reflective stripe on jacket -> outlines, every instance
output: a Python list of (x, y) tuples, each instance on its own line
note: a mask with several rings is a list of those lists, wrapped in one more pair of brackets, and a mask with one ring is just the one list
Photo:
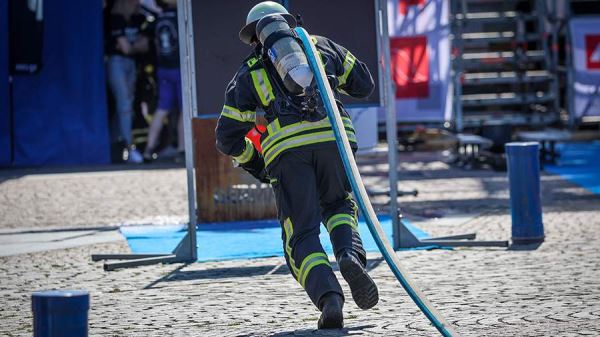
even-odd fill
[[(257, 52), (247, 58), (228, 85), (225, 94), (225, 101), (216, 129), (217, 147), (221, 153), (242, 159), (244, 153), (249, 153), (248, 144), (245, 140), (245, 136), (255, 125), (257, 111), (264, 111), (268, 124), (267, 131), (261, 138), (264, 159), (267, 166), (275, 160), (278, 156), (286, 151), (303, 147), (336, 142), (327, 118), (317, 121), (306, 121), (279, 97), (273, 81), (279, 81), (272, 65), (266, 64), (255, 56)], [(339, 83), (336, 95), (344, 94), (359, 98), (368, 97), (374, 89), (374, 83), (368, 68), (350, 52), (343, 47), (324, 37), (312, 36), (327, 74), (335, 76)], [(346, 131), (353, 147), (356, 147), (356, 137), (349, 116), (342, 105), (338, 104), (346, 127)], [(264, 68), (269, 67), (269, 72)]]

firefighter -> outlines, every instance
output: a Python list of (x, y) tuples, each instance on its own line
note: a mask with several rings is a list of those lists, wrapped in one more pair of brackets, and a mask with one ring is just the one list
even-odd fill
[[(346, 176), (331, 126), (313, 81), (311, 85), (298, 90), (298, 83), (290, 85), (290, 78), (303, 77), (298, 82), (306, 82), (311, 75), (303, 67), (303, 53), (286, 57), (275, 54), (298, 52), (298, 46), (291, 29), (278, 31), (272, 39), (267, 36), (272, 27), (295, 27), (298, 23), (281, 4), (268, 1), (258, 4), (249, 11), (245, 25), (239, 34), (240, 40), (254, 48), (226, 88), (225, 101), (216, 129), (217, 147), (223, 154), (232, 156), (235, 162), (263, 183), (270, 183), (275, 195), (279, 220), (282, 226), (282, 236), (285, 259), (292, 274), (321, 312), (318, 322), (318, 329), (343, 328), (343, 292), (319, 240), (320, 224), (324, 224), (329, 234), (340, 271), (350, 288), (355, 303), (362, 309), (372, 308), (378, 301), (378, 289), (366, 270), (366, 255), (357, 227), (357, 206), (351, 195), (351, 188)], [(374, 82), (366, 66), (343, 47), (324, 37), (312, 36), (334, 92), (353, 150), (357, 148), (355, 133), (349, 116), (339, 100), (340, 93), (359, 98), (369, 97), (374, 88)], [(245, 135), (255, 127), (256, 110), (263, 110), (268, 123), (267, 129), (261, 136), (262, 154)], [(290, 64), (299, 68), (283, 74)], [(263, 29), (260, 34), (256, 34), (257, 28)], [(288, 60), (297, 56), (296, 62)], [(288, 63), (278, 63), (283, 59)]]

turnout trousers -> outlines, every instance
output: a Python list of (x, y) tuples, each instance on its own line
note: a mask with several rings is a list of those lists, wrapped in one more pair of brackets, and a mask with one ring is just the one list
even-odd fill
[(319, 238), (321, 222), (325, 225), (330, 237), (336, 259), (344, 252), (352, 253), (365, 267), (366, 256), (358, 230), (357, 219), (357, 206), (351, 195), (351, 188), (346, 176), (338, 150), (334, 144), (324, 144), (317, 148), (298, 149), (283, 153), (268, 169), (277, 204), (278, 217), (282, 227), (282, 238), (285, 257), (288, 267), (295, 278), (305, 290), (313, 303), (318, 307), (320, 297), (329, 292), (336, 292), (343, 296), (343, 292), (320, 242)]

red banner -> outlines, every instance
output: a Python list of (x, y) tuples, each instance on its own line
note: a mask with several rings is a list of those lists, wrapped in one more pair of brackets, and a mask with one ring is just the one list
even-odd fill
[(587, 69), (600, 69), (600, 35), (586, 35), (585, 37), (586, 59)]
[(392, 69), (392, 76), (396, 85), (396, 98), (425, 98), (429, 97), (429, 80), (430, 76), (429, 59), (429, 55), (427, 47), (427, 36), (423, 35), (422, 36), (404, 37), (391, 37), (390, 42)]

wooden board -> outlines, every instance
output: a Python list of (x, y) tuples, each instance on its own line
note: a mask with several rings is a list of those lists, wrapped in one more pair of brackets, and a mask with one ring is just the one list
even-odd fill
[(216, 119), (205, 119), (193, 118), (193, 134), (195, 178), (196, 187), (198, 222), (220, 222), (271, 219), (276, 219), (276, 211), (273, 193), (269, 185), (260, 183), (242, 169), (234, 167), (231, 158), (218, 152), (215, 145), (215, 135)]

